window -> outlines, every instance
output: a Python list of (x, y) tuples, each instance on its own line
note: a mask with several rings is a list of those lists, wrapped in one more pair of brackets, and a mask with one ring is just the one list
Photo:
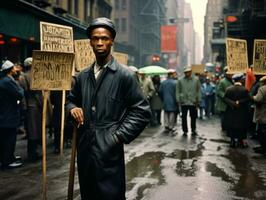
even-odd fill
[(122, 0), (121, 4), (121, 8), (122, 10), (126, 10), (127, 6), (127, 0)]
[(126, 18), (122, 18), (121, 26), (121, 30), (122, 32), (126, 32), (127, 30)]
[(115, 18), (115, 23), (116, 31), (119, 32), (120, 31), (119, 22), (119, 18)]
[(120, 9), (120, 0), (115, 0), (115, 9), (118, 10)]

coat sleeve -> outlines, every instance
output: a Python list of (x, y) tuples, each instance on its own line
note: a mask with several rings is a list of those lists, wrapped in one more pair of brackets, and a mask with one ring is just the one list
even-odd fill
[(119, 126), (115, 133), (115, 134), (119, 139), (122, 142), (127, 144), (134, 140), (144, 129), (149, 122), (151, 117), (151, 113), (150, 106), (148, 102), (143, 95), (139, 86), (139, 85), (133, 76), (127, 76), (123, 82), (124, 84), (124, 88), (127, 90), (126, 95), (126, 107), (125, 111), (121, 117)]
[(16, 81), (9, 78), (7, 79), (10, 79), (6, 81), (5, 88), (6, 92), (8, 93), (16, 99), (21, 100), (24, 96), (24, 91), (22, 87), (20, 87), (20, 86)]

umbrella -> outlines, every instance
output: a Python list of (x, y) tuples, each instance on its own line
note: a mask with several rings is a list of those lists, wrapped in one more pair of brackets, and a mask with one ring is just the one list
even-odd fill
[(167, 72), (167, 69), (164, 68), (159, 66), (152, 65), (150, 66), (143, 67), (139, 69), (139, 73), (143, 73), (147, 75), (160, 75), (167, 74), (168, 70)]

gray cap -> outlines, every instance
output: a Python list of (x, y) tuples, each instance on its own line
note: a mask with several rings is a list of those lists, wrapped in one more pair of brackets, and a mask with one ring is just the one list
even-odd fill
[(2, 64), (1, 68), (1, 72), (2, 71), (12, 68), (14, 65), (11, 61), (7, 60)]
[(24, 66), (27, 67), (31, 66), (32, 64), (32, 57), (29, 57), (25, 59), (24, 62)]
[(116, 34), (114, 23), (109, 19), (104, 17), (100, 17), (100, 18), (93, 19), (91, 23), (87, 29), (86, 31), (89, 39), (90, 37), (91, 39), (91, 34), (92, 30), (96, 28), (103, 27), (107, 29), (111, 32), (113, 40), (115, 38)]
[(192, 71), (192, 70), (191, 66), (188, 66), (184, 67), (184, 68), (183, 72), (186, 73), (184, 72), (188, 72)]

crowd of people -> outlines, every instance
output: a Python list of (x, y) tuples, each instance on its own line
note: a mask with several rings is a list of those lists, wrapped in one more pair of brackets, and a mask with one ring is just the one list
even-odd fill
[(228, 71), (228, 67), (224, 67), (223, 73), (216, 75), (206, 72), (199, 74), (193, 74), (190, 66), (184, 68), (184, 76), (181, 78), (177, 78), (175, 70), (169, 68), (167, 78), (161, 81), (160, 76), (156, 75), (150, 78), (140, 73), (140, 84), (147, 99), (149, 99), (153, 116), (149, 126), (154, 126), (161, 125), (161, 113), (163, 110), (164, 116), (164, 133), (176, 134), (177, 123), (177, 117), (181, 117), (183, 134), (186, 137), (188, 132), (187, 117), (189, 111), (190, 115), (190, 128), (192, 137), (198, 134), (196, 127), (196, 120), (207, 120), (216, 115), (220, 117), (221, 121), (221, 130), (227, 134), (231, 138), (230, 147), (240, 147), (244, 148), (248, 146), (247, 139), (248, 136), (259, 140), (261, 146), (253, 148), (256, 153), (266, 153), (266, 146), (265, 111), (266, 95), (265, 90), (266, 76), (260, 75), (254, 75), (252, 71), (252, 66), (244, 73), (232, 73)]

